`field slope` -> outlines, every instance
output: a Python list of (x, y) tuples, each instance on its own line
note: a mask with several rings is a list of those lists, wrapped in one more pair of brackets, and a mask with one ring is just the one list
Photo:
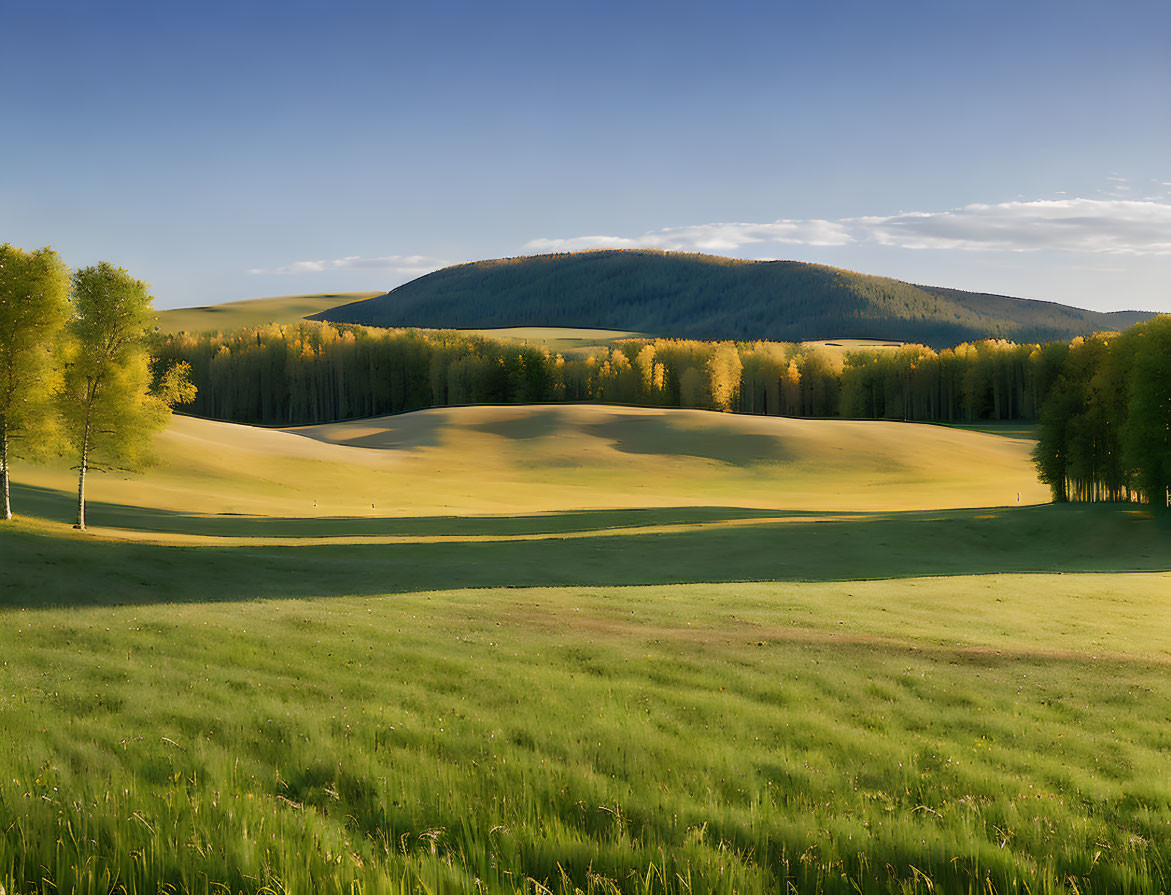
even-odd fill
[[(157, 444), (161, 464), (143, 476), (94, 476), (89, 487), (94, 500), (184, 513), (322, 517), (365, 517), (487, 514), (508, 515), (606, 509), (725, 506), (809, 512), (874, 512), (1030, 504), (1048, 500), (1029, 460), (1029, 443), (975, 431), (881, 421), (807, 420), (736, 415), (684, 409), (626, 408), (601, 405), (439, 407), (397, 416), (279, 430), (175, 416)], [(69, 469), (23, 466), (16, 471), (18, 483), (70, 493), (74, 487)]]
[(162, 332), (186, 332), (193, 333), (231, 330), (268, 324), (290, 324), (334, 307), (375, 296), (377, 292), (352, 292), (346, 293), (305, 294), (252, 299), (202, 306), (159, 311), (158, 324)]
[(783, 419), (592, 405), (448, 408), (326, 426), (270, 430), (178, 417), (158, 440), (159, 466), (141, 477), (94, 476), (93, 532), (70, 529), (73, 480), (68, 468), (16, 468), (18, 521), (0, 527), (0, 885), (6, 893), (90, 892), (577, 893), (1165, 893), (1171, 880), (1170, 647), (1171, 527), (1136, 507), (1048, 505), (1030, 464), (1028, 431), (982, 431), (897, 423)]

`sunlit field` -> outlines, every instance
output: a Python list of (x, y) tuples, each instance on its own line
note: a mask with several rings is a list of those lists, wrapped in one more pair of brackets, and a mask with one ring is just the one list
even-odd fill
[[(342, 305), (374, 297), (383, 293), (369, 291), (361, 292), (309, 294), (280, 296), (165, 310), (158, 312), (158, 327), (161, 332), (186, 332), (190, 333), (224, 331), (275, 324), (296, 324), (313, 315)], [(591, 328), (543, 327), (523, 326), (465, 331), (486, 337), (548, 348), (552, 351), (567, 351), (609, 344), (618, 339), (642, 337), (641, 333)], [(847, 344), (858, 347), (871, 347), (872, 343), (847, 340)]]
[(375, 296), (379, 292), (354, 292), (280, 296), (221, 303), (206, 306), (182, 308), (162, 311), (158, 313), (159, 329), (165, 332), (185, 332), (226, 331), (272, 323), (283, 324), (297, 323), (307, 316), (344, 304)]
[(177, 418), (157, 442), (161, 465), (141, 477), (94, 476), (90, 535), (71, 531), (69, 470), (21, 466), (13, 499), (22, 519), (0, 531), (0, 634), (0, 882), (6, 891), (247, 892), (1165, 892), (1171, 883), (1170, 564), (1171, 528), (1137, 508), (1049, 505), (1029, 462), (1029, 430), (744, 417), (695, 411), (566, 406), (445, 408), (398, 417), (280, 431)]
[[(245, 890), (386, 891), (541, 891), (529, 878), (554, 891), (776, 891), (792, 881), (801, 891), (910, 890), (1061, 891), (1072, 876), (1081, 891), (1160, 891), (1168, 874), (1168, 669), (1169, 575), (1003, 576), (816, 584), (746, 584), (454, 591), (407, 595), (10, 610), (3, 636), (4, 774), (0, 798), (8, 822), (0, 849), (10, 892), (51, 878), (60, 889), (145, 891), (164, 881), (183, 891)], [(187, 575), (199, 551), (180, 551), (172, 571)]]
[[(733, 507), (796, 511), (889, 511), (1018, 505), (1046, 502), (1049, 491), (1036, 480), (1026, 441), (939, 426), (870, 421), (810, 420), (735, 415), (696, 410), (564, 405), (439, 408), (397, 416), (283, 430), (262, 429), (177, 416), (156, 442), (161, 465), (144, 476), (94, 475), (88, 486), (94, 500), (182, 513), (315, 517), (511, 514), (645, 507)], [(16, 467), (17, 482), (69, 494), (76, 487), (65, 463), (52, 467)], [(91, 523), (103, 525), (100, 508)]]
[(461, 330), (465, 332), (476, 333), (492, 339), (516, 341), (526, 345), (541, 346), (552, 352), (572, 352), (577, 350), (609, 345), (616, 340), (634, 338), (645, 338), (646, 334), (628, 331), (588, 328), (558, 327), (540, 327), (523, 326), (472, 330)]

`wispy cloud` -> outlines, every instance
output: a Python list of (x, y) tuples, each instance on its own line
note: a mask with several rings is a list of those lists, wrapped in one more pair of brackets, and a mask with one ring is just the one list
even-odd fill
[(249, 268), (248, 273), (256, 275), (296, 275), (343, 270), (377, 270), (399, 275), (418, 276), (448, 265), (447, 261), (422, 255), (391, 255), (375, 257), (364, 257), (355, 255), (329, 260), (305, 260), (274, 268)]
[(782, 219), (771, 223), (716, 223), (661, 229), (634, 236), (587, 236), (535, 239), (525, 244), (525, 250), (533, 252), (572, 251), (595, 248), (650, 248), (683, 251), (754, 253), (756, 249), (777, 245), (843, 246), (867, 243), (910, 249), (937, 249), (967, 251), (1029, 252), (1042, 250), (1127, 255), (1171, 255), (1171, 203), (1158, 200), (1066, 198), (970, 205), (941, 212), (912, 211), (886, 216), (843, 218), (835, 221)]
[(650, 231), (637, 237), (629, 238), (610, 236), (586, 236), (563, 239), (535, 239), (524, 245), (527, 251), (572, 251), (596, 248), (654, 248), (671, 251), (733, 251), (752, 244), (782, 244), (828, 246), (842, 246), (854, 241), (843, 223), (818, 219), (802, 220), (783, 219), (769, 223), (713, 223)]
[(889, 246), (980, 251), (1057, 251), (1141, 255), (1171, 254), (1171, 204), (1152, 201), (1076, 198), (1072, 199), (1007, 202), (993, 205), (975, 204), (942, 213), (909, 213), (885, 217), (856, 218), (861, 237)]

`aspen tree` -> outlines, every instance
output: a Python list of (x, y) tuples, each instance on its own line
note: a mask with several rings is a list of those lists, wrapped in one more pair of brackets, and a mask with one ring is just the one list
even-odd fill
[(73, 279), (74, 316), (68, 324), (69, 348), (60, 403), (67, 438), (78, 459), (78, 509), (76, 529), (86, 529), (86, 477), (90, 469), (138, 470), (149, 464), (151, 436), (168, 422), (171, 404), (189, 402), (195, 395), (188, 379), (190, 369), (185, 363), (170, 368), (153, 391), (147, 338), (155, 319), (147, 286), (123, 269), (104, 262), (75, 272)]

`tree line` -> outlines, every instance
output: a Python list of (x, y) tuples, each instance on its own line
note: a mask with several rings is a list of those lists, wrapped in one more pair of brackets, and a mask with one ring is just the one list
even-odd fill
[(155, 320), (148, 286), (107, 261), (72, 272), (52, 249), (25, 251), (4, 243), (0, 248), (0, 482), (5, 520), (12, 520), (10, 473), (13, 460), (38, 460), (65, 455), (77, 459), (78, 503), (76, 528), (86, 529), (86, 476), (91, 470), (139, 469), (150, 462), (150, 436), (164, 426), (172, 406), (195, 397), (186, 364), (160, 366), (151, 362), (150, 339)]
[(1061, 346), (1061, 365), (1041, 409), (1038, 444), (1034, 455), (1042, 480), (1049, 484), (1057, 501), (1139, 501), (1161, 510), (1171, 505), (1171, 316), (1161, 316), (1120, 333), (1099, 334)]
[(815, 344), (767, 342), (711, 342), (681, 339), (624, 339), (607, 346), (561, 352), (461, 332), (379, 328), (306, 322), (243, 329), (224, 333), (160, 335), (153, 349), (162, 364), (188, 363), (198, 392), (190, 412), (217, 419), (271, 425), (297, 425), (458, 404), (604, 401), (610, 403), (705, 408), (757, 414), (808, 417), (843, 417), (930, 421), (1032, 420), (1060, 369), (1064, 344), (1041, 346), (988, 340), (939, 351), (920, 345), (851, 351)]

